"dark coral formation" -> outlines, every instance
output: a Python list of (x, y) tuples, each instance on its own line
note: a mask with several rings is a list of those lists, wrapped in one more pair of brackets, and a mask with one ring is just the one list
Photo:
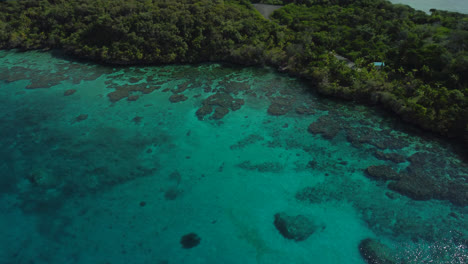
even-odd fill
[(64, 96), (69, 96), (75, 93), (76, 91), (76, 89), (68, 89), (64, 92)]
[(215, 120), (219, 120), (223, 118), (223, 117), (229, 113), (229, 109), (225, 107), (217, 107), (214, 112), (211, 118)]
[(55, 187), (59, 181), (55, 174), (49, 172), (43, 169), (37, 169), (39, 170), (35, 170), (26, 177), (30, 181), (33, 186), (44, 189), (47, 189)]
[(399, 181), (391, 182), (388, 185), (389, 188), (398, 192), (415, 200), (429, 200), (434, 198), (437, 199), (443, 199), (445, 195), (441, 193), (442, 189), (437, 186), (437, 182), (433, 180), (430, 176), (426, 175), (401, 173), (401, 178)]
[[(204, 100), (201, 107), (197, 110), (196, 114), (199, 120), (204, 120), (205, 116), (209, 115), (215, 111), (215, 113), (210, 117), (213, 119), (220, 119), (224, 117), (229, 111), (229, 110), (234, 111), (239, 110), (244, 103), (244, 99), (237, 99), (233, 98), (230, 94), (218, 92), (219, 93), (214, 94), (210, 96)], [(222, 108), (219, 111), (218, 108)]]
[[(129, 85), (114, 85), (115, 91), (112, 92), (107, 95), (110, 101), (114, 103), (124, 98), (134, 95), (144, 94), (148, 94), (159, 88), (159, 86), (149, 85), (148, 85), (144, 83), (143, 84)], [(129, 101), (131, 101), (130, 98)]]
[(30, 89), (49, 88), (59, 84), (68, 78), (60, 74), (43, 73), (43, 74), (36, 75), (36, 74), (31, 76), (31, 83), (25, 87), (27, 88), (25, 89)]
[(410, 164), (405, 170), (398, 174), (389, 167), (384, 165), (380, 166), (371, 166), (366, 169), (366, 174), (374, 178), (387, 181), (389, 180), (388, 188), (398, 192), (415, 200), (427, 200), (432, 199), (447, 200), (451, 201), (454, 205), (464, 206), (468, 205), (468, 186), (467, 179), (468, 171), (466, 168), (463, 172), (453, 169), (454, 167), (449, 164), (450, 162), (432, 153), (418, 152), (409, 157)]
[(277, 97), (272, 99), (272, 102), (267, 111), (269, 113), (268, 114), (276, 116), (284, 115), (290, 111), (295, 100), (288, 97)]
[(193, 233), (189, 233), (181, 237), (181, 238), (180, 242), (183, 248), (188, 249), (195, 247), (199, 245), (201, 241), (201, 239), (197, 234), (192, 232)]
[[(154, 160), (153, 167), (145, 167), (138, 164), (137, 157), (147, 146), (155, 143), (163, 146), (169, 142), (169, 137), (164, 134), (158, 134), (151, 138), (147, 138), (135, 136), (130, 137), (122, 132), (113, 128), (98, 127), (90, 131), (90, 138), (82, 139), (50, 128), (40, 139), (32, 135), (33, 131), (26, 130), (20, 126), (14, 132), (26, 138), (15, 147), (24, 154), (31, 166), (20, 172), (29, 180), (30, 184), (25, 186), (18, 195), (18, 207), (24, 211), (42, 213), (46, 210), (58, 210), (66, 200), (77, 195), (89, 194), (99, 190), (104, 190), (140, 177), (153, 175), (158, 161)], [(114, 163), (108, 167), (109, 159), (113, 159)], [(14, 122), (22, 122), (21, 115), (17, 114), (20, 121)], [(47, 108), (41, 109), (47, 113)]]
[(359, 245), (359, 251), (361, 255), (368, 264), (395, 264), (399, 263), (395, 255), (389, 247), (380, 242), (373, 239), (368, 238), (361, 241)]
[(169, 101), (172, 103), (175, 103), (184, 101), (188, 99), (188, 97), (182, 94), (174, 94), (169, 97)]
[(379, 165), (377, 166), (371, 166), (366, 169), (366, 175), (367, 175), (372, 178), (379, 180), (396, 180), (400, 179), (400, 175), (396, 172), (390, 167), (385, 165)]
[[(308, 127), (308, 131), (313, 134), (320, 134), (325, 138), (330, 140), (335, 138), (340, 131), (345, 131), (347, 141), (351, 143), (351, 145), (359, 148), (364, 144), (368, 144), (381, 150), (388, 149), (394, 150), (403, 148), (409, 145), (407, 139), (393, 135), (391, 129), (380, 130), (372, 127), (372, 123), (361, 121), (359, 122), (366, 125), (360, 126), (352, 126), (350, 121), (348, 119), (354, 119), (353, 117), (344, 113), (337, 113), (337, 111), (330, 111), (330, 113), (319, 118)], [(404, 162), (404, 158), (400, 155), (392, 153), (386, 153), (382, 151), (378, 151), (378, 158), (389, 160), (399, 163)]]
[(249, 161), (245, 161), (237, 165), (239, 167), (246, 170), (256, 170), (260, 172), (279, 172), (283, 170), (283, 165), (279, 163), (275, 162), (266, 162), (255, 164), (254, 164)]
[(219, 83), (222, 87), (220, 90), (221, 91), (232, 94), (236, 95), (240, 93), (241, 92), (245, 92), (249, 90), (250, 89), (250, 85), (248, 83), (244, 82), (240, 82), (232, 80), (229, 80), (229, 78), (224, 80)]
[(205, 116), (211, 114), (213, 111), (213, 107), (210, 105), (203, 104), (196, 112), (198, 119), (203, 120)]
[(20, 80), (24, 80), (29, 78), (29, 74), (32, 74), (31, 69), (23, 67), (18, 66), (14, 66), (10, 68), (6, 67), (1, 67), (0, 70), (0, 79), (6, 81), (7, 83), (16, 81)]
[[(436, 217), (428, 215), (418, 210), (419, 205), (414, 203), (402, 203), (402, 199), (407, 199), (395, 192), (389, 191), (383, 196), (379, 187), (373, 192), (362, 192), (361, 187), (364, 184), (360, 181), (352, 180), (347, 177), (334, 176), (330, 176), (325, 177), (325, 181), (319, 184), (301, 189), (296, 194), (296, 199), (300, 201), (314, 203), (322, 203), (345, 200), (351, 202), (371, 230), (375, 233), (381, 235), (388, 235), (416, 241), (437, 241), (454, 238), (453, 230), (468, 230), (468, 222), (462, 219), (452, 217), (443, 212), (438, 212)], [(460, 236), (460, 241), (463, 241), (463, 237), (468, 237), (467, 231), (462, 231)], [(453, 210), (457, 212), (463, 211), (462, 207), (454, 207)]]
[(313, 221), (309, 218), (303, 215), (290, 216), (283, 212), (277, 213), (274, 217), (274, 224), (276, 228), (280, 233), (283, 237), (297, 241), (302, 241), (306, 239), (317, 230), (317, 227)]
[(172, 91), (173, 92), (176, 94), (182, 93), (189, 88), (189, 87), (192, 82), (193, 81), (187, 81), (182, 84), (178, 85), (177, 88)]
[(134, 101), (138, 100), (140, 96), (138, 95), (130, 95), (127, 97), (127, 101)]
[(171, 173), (168, 177), (169, 180), (177, 184), (178, 185), (180, 184), (182, 180), (182, 175), (177, 171), (175, 171)]
[(380, 149), (400, 149), (407, 146), (408, 144), (407, 142), (401, 139), (395, 137), (390, 134), (391, 130), (377, 130), (373, 128), (369, 127), (348, 127), (346, 130), (347, 140), (354, 146), (360, 147), (359, 146), (365, 143), (372, 145)]
[(86, 120), (88, 118), (88, 114), (81, 114), (75, 118), (75, 120), (76, 122), (80, 122)]
[(323, 188), (313, 187), (306, 187), (297, 192), (295, 196), (297, 200), (302, 201), (307, 201), (311, 203), (320, 203), (332, 200), (337, 200), (344, 199), (345, 197), (341, 195), (344, 193), (338, 193), (338, 195), (332, 195)]
[(140, 124), (143, 118), (144, 117), (138, 116), (135, 117), (131, 120), (136, 124)]
[(375, 157), (380, 160), (386, 160), (391, 161), (395, 163), (402, 163), (406, 161), (406, 157), (397, 153), (388, 153), (377, 150), (374, 154)]
[(341, 131), (343, 127), (343, 123), (339, 121), (334, 119), (331, 116), (327, 115), (326, 116), (322, 116), (316, 121), (309, 125), (308, 129), (308, 133), (309, 132), (313, 134), (321, 134), (324, 138), (328, 139), (332, 139)]
[(177, 199), (177, 198), (181, 192), (175, 187), (171, 187), (167, 189), (164, 194), (164, 198), (167, 200), (173, 200)]
[(310, 115), (315, 114), (315, 111), (312, 109), (306, 106), (297, 106), (295, 110), (297, 114), (304, 115)]
[(230, 146), (230, 149), (240, 149), (244, 148), (248, 145), (253, 144), (259, 141), (263, 141), (264, 139), (264, 137), (259, 135), (253, 134), (252, 134), (248, 136), (239, 141), (235, 144)]

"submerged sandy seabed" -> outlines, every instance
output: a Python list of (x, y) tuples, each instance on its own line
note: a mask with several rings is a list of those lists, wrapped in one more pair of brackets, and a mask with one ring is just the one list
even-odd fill
[[(467, 167), (446, 144), (428, 136), (420, 135), (391, 118), (386, 117), (367, 107), (330, 101), (312, 94), (307, 85), (293, 78), (277, 74), (270, 69), (242, 68), (218, 65), (111, 68), (74, 62), (52, 56), (48, 53), (29, 52), (25, 53), (0, 52), (0, 116), (2, 137), (0, 141), (1, 170), (0, 223), (2, 227), (0, 262), (5, 263), (311, 263), (364, 263), (357, 249), (360, 241), (369, 237), (381, 241), (397, 252), (397, 258), (416, 263), (459, 263), (467, 259), (467, 207), (456, 205), (448, 197), (417, 202), (401, 190), (388, 189), (386, 180), (371, 178), (364, 171), (371, 166), (383, 165), (399, 173), (424, 169), (427, 175), (451, 180), (467, 178)], [(274, 226), (276, 213), (305, 216), (313, 222), (312, 235), (301, 241), (286, 239)], [(193, 232), (200, 238), (200, 244), (184, 249), (180, 237)], [(445, 174), (428, 163), (442, 166)]]

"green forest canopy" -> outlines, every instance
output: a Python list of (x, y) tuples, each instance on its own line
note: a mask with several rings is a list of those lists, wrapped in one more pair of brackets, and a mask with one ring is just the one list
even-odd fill
[[(71, 54), (101, 62), (117, 64), (137, 64), (196, 63), (208, 61), (222, 61), (248, 65), (270, 65), (310, 80), (321, 93), (368, 103), (378, 103), (401, 116), (405, 120), (447, 136), (468, 138), (468, 15), (434, 10), (429, 15), (403, 5), (396, 5), (384, 0), (268, 0), (261, 1), (233, 0), (177, 0), (173, 1), (157, 0), (24, 0), (0, 2), (0, 49), (62, 49)], [(287, 4), (272, 15), (272, 22), (265, 19), (252, 7), (251, 2)], [(337, 53), (357, 63), (355, 68), (348, 67), (345, 61), (336, 58)], [(381, 71), (372, 65), (376, 61), (384, 61), (386, 65)]]

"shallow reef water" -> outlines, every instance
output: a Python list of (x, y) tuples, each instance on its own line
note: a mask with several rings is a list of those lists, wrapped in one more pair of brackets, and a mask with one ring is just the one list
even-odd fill
[(468, 165), (449, 143), (424, 133), (372, 108), (324, 98), (314, 94), (309, 84), (266, 68), (246, 68), (217, 64), (133, 67), (115, 68), (65, 59), (48, 52), (30, 52), (0, 51), (0, 235), (0, 263), (350, 263), (365, 263), (364, 252), (386, 257), (389, 263), (468, 263)]

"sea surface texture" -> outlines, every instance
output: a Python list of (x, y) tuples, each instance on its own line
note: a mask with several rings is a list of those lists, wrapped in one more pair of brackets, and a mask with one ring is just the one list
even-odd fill
[(312, 93), (309, 85), (268, 68), (243, 68), (216, 64), (113, 68), (68, 60), (52, 53), (0, 51), (0, 263), (137, 263), (246, 263), (268, 263), (365, 264), (360, 252), (374, 254), (394, 263), (468, 263), (468, 201), (467, 188), (468, 166), (450, 145), (368, 107), (324, 98)]
[(424, 11), (428, 13), (430, 9), (434, 9), (443, 10), (462, 13), (468, 14), (468, 0), (388, 0), (391, 2), (397, 4), (403, 4), (408, 5), (416, 9)]

